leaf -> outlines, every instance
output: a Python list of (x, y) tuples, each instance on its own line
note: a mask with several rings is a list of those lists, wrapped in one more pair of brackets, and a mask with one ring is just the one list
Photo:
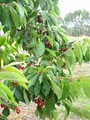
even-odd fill
[(65, 64), (64, 63), (62, 59), (61, 58), (57, 58), (57, 65), (61, 67)]
[(84, 93), (86, 94), (89, 99), (90, 97), (90, 91), (89, 93), (90, 89), (90, 79), (88, 80), (81, 80), (80, 84), (83, 89)]
[(29, 82), (28, 87), (30, 87), (34, 85), (35, 85), (36, 82), (38, 77), (38, 74), (35, 75), (35, 76), (31, 78)]
[(70, 66), (71, 66), (75, 67), (74, 66), (76, 62), (76, 58), (74, 52), (71, 50), (70, 50), (65, 53), (65, 58), (68, 62), (69, 60)]
[(15, 100), (13, 96), (13, 93), (11, 91), (7, 86), (2, 83), (0, 83), (0, 87), (7, 95), (9, 99), (10, 97), (10, 99), (14, 105), (15, 104), (17, 107), (17, 102), (16, 104)]
[(27, 13), (27, 12), (24, 7), (20, 4), (15, 2), (14, 0), (12, 4), (16, 6), (17, 8), (17, 10), (19, 14), (20, 20), (23, 25), (26, 26), (26, 17), (24, 13), (28, 14)]
[(58, 114), (56, 110), (53, 111), (53, 116), (54, 120), (58, 120)]
[(0, 18), (3, 25), (5, 25), (5, 27), (8, 27), (6, 28), (11, 29), (12, 25), (12, 21), (10, 12), (8, 7), (7, 7), (3, 5), (2, 5), (1, 9), (1, 13)]
[(46, 96), (49, 94), (50, 90), (50, 83), (46, 80), (45, 79), (42, 85), (42, 93)]
[(5, 71), (9, 71), (14, 72), (20, 75), (25, 78), (24, 74), (19, 70), (17, 68), (10, 66), (6, 66), (2, 69)]
[(0, 97), (5, 98), (3, 99), (9, 100), (8, 96), (7, 95), (4, 91), (4, 90), (0, 88)]
[(11, 111), (7, 108), (5, 108), (2, 112), (3, 115), (7, 117), (8, 115), (9, 117), (10, 112)]
[(57, 95), (58, 99), (60, 99), (62, 95), (62, 91), (60, 87), (56, 84), (56, 81), (55, 83), (52, 79), (50, 82), (51, 82), (52, 89), (55, 94)]
[(24, 77), (23, 77), (17, 73), (16, 72), (6, 71), (1, 71), (0, 74), (0, 80), (10, 80), (24, 83), (28, 83), (27, 79)]
[(41, 83), (40, 85), (39, 81), (37, 81), (34, 86), (34, 95), (36, 96), (40, 93), (41, 87)]
[(6, 37), (4, 36), (0, 36), (0, 46), (1, 46), (5, 43), (6, 39)]
[(56, 55), (54, 51), (47, 48), (46, 49), (52, 56), (56, 57)]
[(23, 91), (24, 99), (26, 104), (29, 105), (29, 99), (26, 91), (24, 89)]
[(63, 85), (62, 92), (61, 100), (66, 99), (69, 94), (69, 91), (70, 85), (68, 81), (69, 80), (65, 80), (65, 78), (62, 82), (62, 87)]
[(90, 110), (89, 110), (86, 108), (85, 107), (81, 108), (74, 106), (69, 102), (65, 100), (64, 103), (68, 104), (67, 105), (70, 109), (70, 110), (81, 117), (87, 118), (89, 120), (90, 118)]
[(75, 56), (77, 57), (79, 64), (81, 64), (83, 57), (82, 51), (79, 45), (76, 45), (74, 49)]
[(49, 115), (54, 111), (55, 107), (55, 99), (56, 98), (52, 97), (48, 99), (45, 104), (45, 110), (48, 115)]
[(21, 88), (19, 88), (15, 90), (15, 94), (14, 95), (17, 100), (20, 101), (24, 102), (24, 98), (23, 93), (20, 89)]
[(43, 80), (44, 75), (42, 74), (40, 74), (39, 79), (38, 77), (40, 84), (44, 81)]
[(20, 20), (19, 16), (17, 12), (13, 7), (9, 7), (10, 12), (12, 17), (12, 19), (16, 28), (19, 26)]
[(52, 47), (53, 47), (53, 43), (54, 43), (52, 38), (50, 36), (46, 36)]
[(45, 51), (45, 46), (43, 42), (41, 42), (37, 44), (36, 47), (36, 54), (39, 56), (43, 55)]
[(46, 11), (42, 11), (42, 18), (44, 25), (47, 19), (47, 15)]

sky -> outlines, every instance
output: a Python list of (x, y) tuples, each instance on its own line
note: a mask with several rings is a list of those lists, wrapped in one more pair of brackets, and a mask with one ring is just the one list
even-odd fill
[(67, 13), (72, 12), (73, 12), (78, 9), (82, 9), (81, 10), (85, 9), (89, 11), (90, 13), (90, 0), (59, 0), (59, 6), (61, 13), (61, 17), (64, 17)]

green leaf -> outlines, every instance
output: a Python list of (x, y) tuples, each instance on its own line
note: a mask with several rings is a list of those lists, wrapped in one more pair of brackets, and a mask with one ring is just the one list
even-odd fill
[(90, 110), (89, 110), (86, 108), (85, 107), (81, 108), (74, 106), (69, 102), (65, 100), (64, 103), (68, 104), (67, 105), (70, 109), (70, 110), (81, 117), (87, 118), (89, 120), (90, 118)]
[(34, 95), (36, 96), (40, 93), (41, 87), (40, 83), (38, 82), (40, 81), (37, 81), (34, 86)]
[(83, 59), (83, 56), (82, 51), (79, 45), (76, 45), (74, 49), (75, 56), (77, 57), (79, 63), (80, 65)]
[(0, 46), (4, 45), (5, 41), (6, 41), (6, 37), (4, 36), (0, 36)]
[(28, 87), (30, 87), (34, 85), (35, 85), (36, 82), (38, 77), (38, 74), (35, 75), (35, 76), (31, 78), (29, 82)]
[(19, 16), (17, 12), (13, 7), (9, 7), (10, 12), (12, 17), (12, 19), (16, 28), (19, 27), (20, 20)]
[(23, 91), (24, 99), (26, 104), (28, 105), (29, 103), (29, 99), (26, 91), (24, 89)]
[(37, 44), (36, 47), (36, 54), (39, 56), (43, 55), (45, 51), (45, 46), (43, 42), (41, 42)]
[(0, 88), (5, 92), (12, 102), (13, 103), (16, 105), (18, 104), (16, 103), (15, 100), (13, 96), (13, 93), (11, 91), (7, 86), (2, 83), (0, 83)]
[(56, 98), (52, 97), (48, 99), (45, 104), (45, 110), (48, 115), (49, 115), (54, 111), (55, 107), (55, 99)]
[(1, 71), (0, 74), (0, 80), (8, 80), (20, 82), (24, 83), (28, 83), (27, 79), (24, 77), (23, 77), (17, 73), (16, 72), (6, 71)]
[(46, 36), (52, 47), (53, 47), (53, 43), (54, 43), (52, 38), (50, 36)]
[(57, 95), (58, 99), (60, 99), (62, 95), (62, 91), (60, 87), (56, 84), (56, 81), (55, 83), (52, 79), (50, 82), (51, 82), (52, 89), (55, 94)]
[(47, 19), (47, 15), (46, 11), (42, 11), (42, 18), (44, 25)]
[(39, 79), (38, 77), (40, 84), (44, 81), (43, 80), (44, 75), (42, 74), (40, 74)]
[(66, 81), (65, 78), (62, 82), (62, 86), (63, 86), (62, 90), (62, 94), (61, 98), (62, 100), (67, 98), (68, 94), (69, 96), (69, 91), (70, 85), (67, 79)]
[(56, 57), (56, 55), (54, 51), (47, 48), (46, 49), (52, 56)]
[(9, 100), (8, 96), (7, 95), (4, 91), (4, 90), (0, 88), (0, 97), (5, 98), (3, 99)]
[(46, 80), (45, 79), (42, 85), (42, 93), (46, 96), (49, 94), (50, 90), (50, 83)]
[(23, 6), (21, 4), (17, 3), (14, 1), (15, 2), (11, 3), (17, 7), (17, 11), (18, 11), (21, 23), (25, 26), (26, 26), (26, 17), (24, 13), (24, 11), (27, 15), (27, 12)]
[(65, 58), (68, 62), (69, 60), (70, 66), (74, 67), (74, 66), (76, 62), (76, 58), (74, 52), (71, 50), (70, 50), (65, 53)]
[(80, 84), (83, 89), (84, 93), (86, 94), (89, 99), (90, 97), (90, 91), (89, 93), (90, 89), (90, 77), (89, 80), (81, 80)]
[(62, 59), (61, 58), (57, 58), (57, 65), (61, 67), (65, 64), (64, 63)]
[(54, 120), (58, 120), (58, 114), (56, 110), (53, 111), (53, 116)]
[(14, 72), (20, 75), (25, 78), (24, 74), (19, 70), (17, 68), (10, 66), (6, 66), (2, 69), (5, 71), (9, 71)]
[(2, 112), (3, 115), (7, 117), (8, 115), (9, 117), (10, 112), (11, 111), (7, 108), (5, 108)]

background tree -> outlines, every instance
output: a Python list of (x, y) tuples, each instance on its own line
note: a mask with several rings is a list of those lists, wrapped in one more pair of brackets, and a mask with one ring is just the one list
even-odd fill
[[(56, 106), (64, 105), (66, 111), (65, 113), (64, 120), (66, 119), (71, 111), (77, 114), (82, 117), (90, 119), (90, 113), (89, 108), (85, 107), (81, 109), (75, 106), (71, 103), (76, 100), (81, 94), (85, 95), (90, 99), (90, 92), (89, 94), (90, 86), (90, 77), (86, 76), (73, 78), (72, 75), (72, 71), (77, 61), (80, 65), (83, 61), (90, 62), (90, 39), (85, 39), (81, 41), (77, 42), (69, 42), (65, 34), (64, 29), (60, 28), (57, 18), (59, 14), (58, 0), (42, 0), (27, 0), (2, 0), (0, 4), (0, 20), (2, 24), (0, 28), (2, 29), (3, 33), (0, 37), (0, 49), (1, 47), (0, 56), (0, 63), (1, 67), (0, 74), (0, 79), (4, 80), (3, 86), (9, 86), (7, 87), (11, 92), (13, 97), (10, 96), (5, 87), (0, 86), (0, 87), (8, 97), (7, 101), (13, 104), (8, 104), (8, 102), (0, 101), (4, 105), (6, 105), (1, 113), (5, 116), (3, 117), (10, 115), (9, 109), (16, 110), (17, 113), (20, 113), (20, 111), (17, 107), (17, 103), (22, 102), (29, 104), (30, 101), (34, 101), (37, 105), (36, 114), (38, 116), (43, 120), (47, 118), (51, 120), (58, 120), (58, 115), (56, 110)], [(65, 68), (68, 72), (68, 75), (64, 70)], [(2, 50), (2, 48), (3, 47), (6, 49)], [(12, 99), (14, 96), (14, 100)]]
[(76, 10), (76, 11), (72, 13), (68, 13), (64, 18), (62, 22), (62, 25), (66, 30), (68, 34), (73, 36), (88, 35), (89, 37), (90, 33), (89, 35), (90, 31), (90, 28), (89, 30), (90, 26), (90, 13), (88, 11), (84, 10)]

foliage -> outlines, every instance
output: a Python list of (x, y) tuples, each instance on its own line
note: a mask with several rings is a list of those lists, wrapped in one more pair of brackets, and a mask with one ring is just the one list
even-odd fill
[[(51, 120), (53, 119), (56, 120), (58, 119), (58, 115), (56, 111), (56, 106), (63, 105), (66, 109), (65, 120), (71, 111), (83, 117), (90, 119), (90, 110), (86, 108), (80, 109), (72, 104), (78, 97), (84, 94), (88, 97), (90, 97), (90, 92), (89, 94), (90, 86), (90, 76), (83, 76), (75, 78), (72, 77), (72, 71), (74, 67), (77, 62), (81, 65), (82, 61), (89, 62), (90, 60), (90, 39), (85, 39), (81, 41), (77, 42), (70, 42), (65, 35), (65, 30), (59, 27), (59, 24), (57, 20), (58, 14), (59, 16), (58, 0), (50, 0), (46, 1), (38, 0), (37, 1), (31, 0), (24, 0), (20, 1), (16, 0), (16, 1), (11, 0), (5, 1), (7, 0), (2, 0), (0, 4), (0, 20), (2, 24), (0, 27), (0, 34), (1, 32), (0, 39), (0, 63), (1, 67), (0, 74), (0, 79), (5, 81), (0, 83), (0, 88), (2, 92), (0, 93), (1, 97), (5, 99), (4, 102), (0, 101), (2, 104), (7, 106), (6, 108), (4, 105), (4, 112), (1, 113), (7, 117), (9, 114), (9, 109), (16, 110), (17, 113), (21, 113), (17, 107), (17, 103), (21, 101), (27, 104), (31, 101), (35, 101), (37, 105), (36, 115), (39, 115), (42, 120), (44, 120), (47, 118)], [(64, 70), (65, 68), (68, 72), (68, 75)], [(6, 100), (12, 104), (9, 105)], [(4, 113), (8, 113), (7, 115)]]
[(72, 13), (68, 13), (64, 18), (62, 21), (62, 28), (63, 26), (66, 30), (68, 35), (74, 36), (78, 36), (83, 35), (90, 36), (89, 32), (90, 34), (90, 13), (86, 10), (76, 10), (76, 11)]

